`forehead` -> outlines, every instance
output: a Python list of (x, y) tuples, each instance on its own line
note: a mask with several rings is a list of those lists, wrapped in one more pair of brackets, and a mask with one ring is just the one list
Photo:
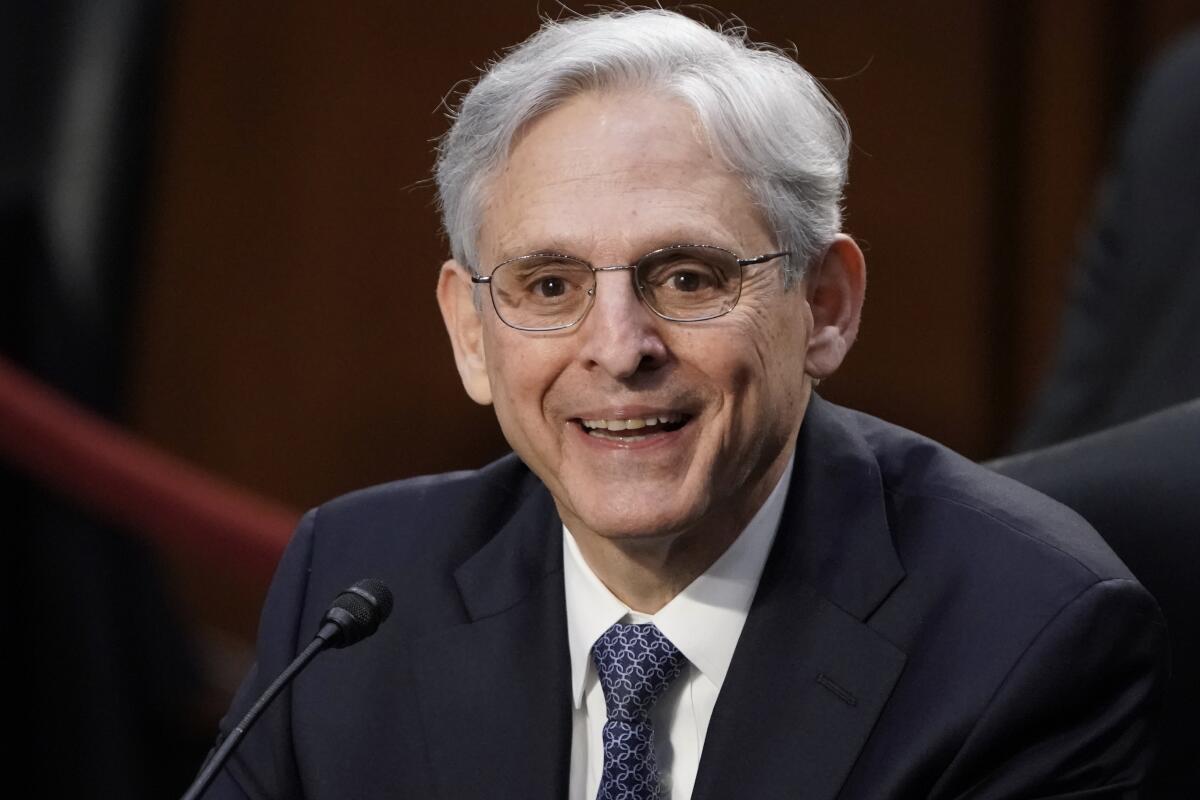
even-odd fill
[(489, 185), (484, 205), (479, 244), (482, 258), (497, 260), (553, 246), (584, 257), (628, 258), (667, 244), (698, 242), (721, 245), (736, 251), (770, 240), (760, 211), (751, 200), (743, 180), (714, 152), (694, 112), (681, 101), (643, 92), (593, 92), (580, 95), (529, 123), (517, 138), (507, 160)]

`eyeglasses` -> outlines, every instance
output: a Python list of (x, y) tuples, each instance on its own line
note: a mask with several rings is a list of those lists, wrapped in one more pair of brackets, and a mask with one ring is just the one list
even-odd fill
[(518, 330), (540, 332), (569, 328), (580, 322), (589, 311), (596, 293), (596, 272), (633, 271), (636, 291), (642, 302), (660, 318), (678, 322), (696, 322), (715, 318), (729, 313), (740, 299), (744, 267), (765, 263), (790, 254), (784, 251), (744, 259), (725, 249), (710, 245), (676, 245), (649, 252), (632, 264), (595, 267), (583, 260), (557, 253), (539, 253), (517, 257), (497, 265), (489, 275), (471, 274), (473, 284), (487, 284), (496, 313), (504, 323)]

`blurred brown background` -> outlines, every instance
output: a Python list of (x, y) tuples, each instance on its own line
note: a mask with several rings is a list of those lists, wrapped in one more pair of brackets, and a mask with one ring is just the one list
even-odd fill
[[(557, 3), (516, 0), (469, 2), (240, 3), (185, 0), (172, 6), (163, 53), (139, 276), (135, 287), (126, 380), (129, 425), (152, 441), (222, 476), (300, 510), (351, 488), (422, 473), (479, 466), (506, 450), (490, 410), (472, 406), (460, 387), (433, 298), (437, 269), (446, 256), (429, 179), (434, 139), (445, 130), (443, 101), (451, 87), (536, 28), (540, 14), (568, 14)], [(867, 251), (870, 280), (864, 329), (847, 366), (821, 389), (827, 397), (908, 426), (977, 458), (998, 454), (1019, 424), (1053, 347), (1075, 246), (1129, 91), (1149, 58), (1200, 17), (1200, 3), (1175, 0), (1132, 2), (795, 2), (742, 0), (695, 14), (709, 20), (736, 12), (757, 39), (791, 47), (842, 103), (855, 134), (846, 226)], [(167, 553), (169, 576), (204, 647), (218, 706), (244, 666), (264, 586), (193, 564), (185, 555)]]
[[(436, 270), (446, 256), (429, 179), (433, 141), (445, 128), (442, 103), (451, 87), (537, 27), (539, 13), (568, 13), (534, 0), (498, 0), (488, 3), (183, 3), (173, 22), (141, 291), (132, 339), (132, 424), (149, 438), (201, 465), (301, 509), (358, 486), (416, 474), (480, 465), (505, 450), (490, 410), (474, 407), (461, 390), (433, 298)], [(802, 64), (825, 81), (850, 118), (855, 139), (846, 226), (866, 248), (870, 278), (865, 326), (847, 367), (822, 389), (826, 396), (915, 429), (977, 458), (999, 453), (1022, 416), (1052, 349), (1075, 244), (1128, 91), (1148, 58), (1200, 16), (1197, 2), (1025, 2), (803, 3), (744, 0), (720, 10), (739, 14), (758, 39), (795, 48)], [(247, 636), (253, 629), (253, 601), (233, 587), (220, 624)]]
[[(407, 5), (393, 2), (257, 4), (183, 3), (174, 25), (146, 246), (148, 257), (137, 314), (133, 369), (134, 423), (141, 432), (182, 455), (300, 508), (360, 485), (418, 473), (478, 465), (504, 449), (490, 412), (471, 405), (458, 384), (433, 298), (434, 280), (448, 249), (439, 233), (429, 177), (434, 139), (446, 128), (440, 106), (450, 87), (537, 26), (539, 7), (531, 0)], [(885, 416), (979, 458), (997, 452), (1013, 429), (1045, 365), (1065, 289), (1076, 233), (1085, 216), (1117, 113), (1141, 64), (1175, 33), (1200, 16), (1196, 3), (1018, 3), (788, 3), (742, 0), (734, 9), (761, 39), (797, 49), (801, 63), (825, 81), (849, 115), (855, 138), (846, 226), (867, 248), (871, 281), (864, 332), (849, 363), (824, 392), (834, 399)]]

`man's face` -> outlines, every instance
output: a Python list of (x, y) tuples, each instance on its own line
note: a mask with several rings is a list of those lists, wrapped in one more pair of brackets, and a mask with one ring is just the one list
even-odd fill
[[(661, 320), (638, 300), (630, 271), (599, 272), (593, 307), (580, 324), (564, 331), (529, 334), (504, 325), (485, 295), (477, 325), (488, 386), (475, 392), (477, 401), (491, 399), (508, 442), (549, 488), (566, 523), (576, 535), (621, 539), (688, 535), (746, 524), (780, 476), (810, 394), (804, 358), (813, 321), (802, 286), (786, 292), (777, 261), (746, 269), (740, 301), (729, 314), (709, 321), (682, 323)], [(530, 124), (519, 137), (505, 167), (490, 186), (479, 241), (481, 273), (512, 257), (551, 250), (599, 265), (629, 264), (654, 249), (675, 244), (711, 244), (749, 258), (777, 250), (776, 242), (741, 181), (710, 151), (694, 114), (682, 103), (638, 93), (582, 94)], [(630, 419), (643, 426), (615, 432)]]

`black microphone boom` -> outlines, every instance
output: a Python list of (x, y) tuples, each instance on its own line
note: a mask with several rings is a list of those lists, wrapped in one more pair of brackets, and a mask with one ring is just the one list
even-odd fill
[(379, 580), (363, 579), (346, 589), (335, 599), (322, 619), (322, 625), (311, 643), (305, 648), (264, 692), (245, 716), (232, 730), (209, 760), (181, 800), (196, 800), (208, 786), (247, 731), (279, 693), (319, 652), (327, 647), (342, 648), (353, 644), (373, 634), (390, 613), (393, 606), (393, 598), (389, 589)]

